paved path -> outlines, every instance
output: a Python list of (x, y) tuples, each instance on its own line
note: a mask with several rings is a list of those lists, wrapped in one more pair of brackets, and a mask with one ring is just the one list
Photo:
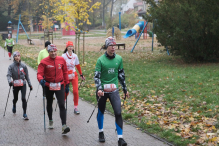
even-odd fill
[[(6, 112), (5, 117), (3, 117), (5, 106), (7, 99), (9, 88), (6, 77), (8, 67), (12, 62), (12, 60), (8, 60), (7, 53), (4, 58), (4, 52), (2, 48), (0, 48), (0, 92), (1, 90), (0, 99), (0, 146), (68, 146), (117, 146), (117, 136), (115, 133), (115, 121), (114, 117), (108, 114), (105, 114), (104, 130), (106, 138), (106, 142), (102, 144), (98, 142), (98, 129), (96, 120), (96, 116), (97, 108), (94, 114), (89, 123), (87, 121), (90, 115), (94, 108), (94, 106), (83, 101), (79, 99), (79, 109), (82, 113), (79, 115), (74, 115), (73, 111), (73, 107), (72, 92), (68, 97), (67, 125), (70, 127), (71, 131), (66, 135), (61, 135), (61, 121), (59, 115), (59, 110), (53, 112), (54, 124), (54, 129), (52, 130), (47, 129), (45, 133), (43, 127), (44, 127), (43, 108), (43, 104), (42, 91), (40, 86), (38, 93), (36, 95), (37, 89), (39, 84), (36, 78), (36, 71), (29, 67), (28, 68), (29, 73), (33, 87), (33, 91), (31, 92), (27, 107), (27, 114), (30, 120), (25, 122), (22, 118), (22, 104), (19, 92), (19, 99), (17, 103), (17, 113), (15, 114), (12, 113), (12, 103), (13, 95), (11, 90), (9, 98)], [(142, 132), (131, 126), (124, 123), (124, 138), (127, 142), (129, 146), (160, 146), (167, 145), (162, 142)], [(55, 107), (57, 100), (54, 100), (53, 108), (55, 109)], [(29, 93), (29, 88), (27, 88), (26, 99)], [(46, 114), (46, 123), (48, 127), (48, 118)]]

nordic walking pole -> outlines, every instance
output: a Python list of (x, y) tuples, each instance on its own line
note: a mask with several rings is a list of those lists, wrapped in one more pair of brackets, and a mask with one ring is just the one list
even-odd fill
[(30, 95), (31, 90), (30, 90), (27, 101), (27, 103)]
[(4, 48), (4, 58), (5, 56), (5, 46)]
[[(43, 101), (44, 113), (44, 132), (46, 132), (46, 128), (45, 119), (45, 96), (43, 94)], [(45, 88), (42, 89), (45, 90)]]
[(82, 79), (80, 85), (78, 88), (78, 90), (79, 90), (83, 81)]
[(8, 101), (10, 92), (11, 87), (10, 85), (8, 96), (6, 104), (4, 113), (3, 118), (5, 115), (5, 113)]
[(124, 98), (122, 106), (124, 106), (124, 103), (126, 99), (126, 95), (125, 93), (125, 98)]
[(91, 115), (88, 120), (87, 123), (89, 123), (89, 121), (93, 114), (95, 110), (98, 105), (99, 101), (100, 98), (99, 98), (95, 107), (92, 113), (91, 114)]
[(37, 90), (35, 98), (36, 96), (37, 98), (37, 95), (40, 84), (39, 83)]
[(66, 114), (67, 112), (67, 97), (68, 95), (66, 93)]

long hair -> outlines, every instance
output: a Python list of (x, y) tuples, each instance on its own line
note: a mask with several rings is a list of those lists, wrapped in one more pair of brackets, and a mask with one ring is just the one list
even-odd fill
[[(66, 48), (63, 53), (63, 54), (67, 52), (67, 48)], [(74, 54), (74, 49), (72, 51)]]

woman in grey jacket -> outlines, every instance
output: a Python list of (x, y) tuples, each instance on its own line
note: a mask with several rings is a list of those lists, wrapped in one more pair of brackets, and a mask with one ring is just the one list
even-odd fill
[[(27, 116), (26, 111), (27, 104), (25, 96), (26, 96), (26, 82), (27, 80), (27, 82), (29, 86), (31, 91), (33, 89), (30, 81), (27, 68), (25, 64), (21, 63), (20, 54), (18, 51), (15, 51), (13, 54), (14, 61), (8, 68), (7, 78), (8, 80), (9, 86), (13, 86), (13, 96), (14, 94), (13, 105), (12, 112), (15, 113), (16, 113), (16, 103), (18, 99), (18, 94), (19, 90), (21, 90), (22, 98), (23, 116), (23, 117), (25, 120), (29, 120)], [(12, 77), (12, 81), (11, 79)], [(25, 82), (25, 78), (26, 80)]]

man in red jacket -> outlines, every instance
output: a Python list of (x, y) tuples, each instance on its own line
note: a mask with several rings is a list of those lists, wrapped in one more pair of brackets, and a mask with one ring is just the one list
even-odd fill
[[(62, 134), (67, 134), (70, 130), (70, 129), (66, 124), (66, 116), (65, 103), (64, 98), (65, 92), (68, 93), (69, 91), (69, 85), (67, 68), (66, 63), (63, 57), (59, 56), (57, 56), (57, 49), (55, 45), (51, 43), (48, 47), (49, 56), (43, 59), (40, 63), (38, 67), (37, 78), (41, 85), (44, 87), (46, 95), (47, 103), (47, 111), (49, 119), (49, 128), (53, 130), (53, 124), (52, 113), (53, 109), (52, 107), (53, 99), (53, 95), (55, 92), (58, 103), (60, 110), (60, 115), (62, 123)], [(66, 86), (64, 88), (64, 84), (65, 82)]]

